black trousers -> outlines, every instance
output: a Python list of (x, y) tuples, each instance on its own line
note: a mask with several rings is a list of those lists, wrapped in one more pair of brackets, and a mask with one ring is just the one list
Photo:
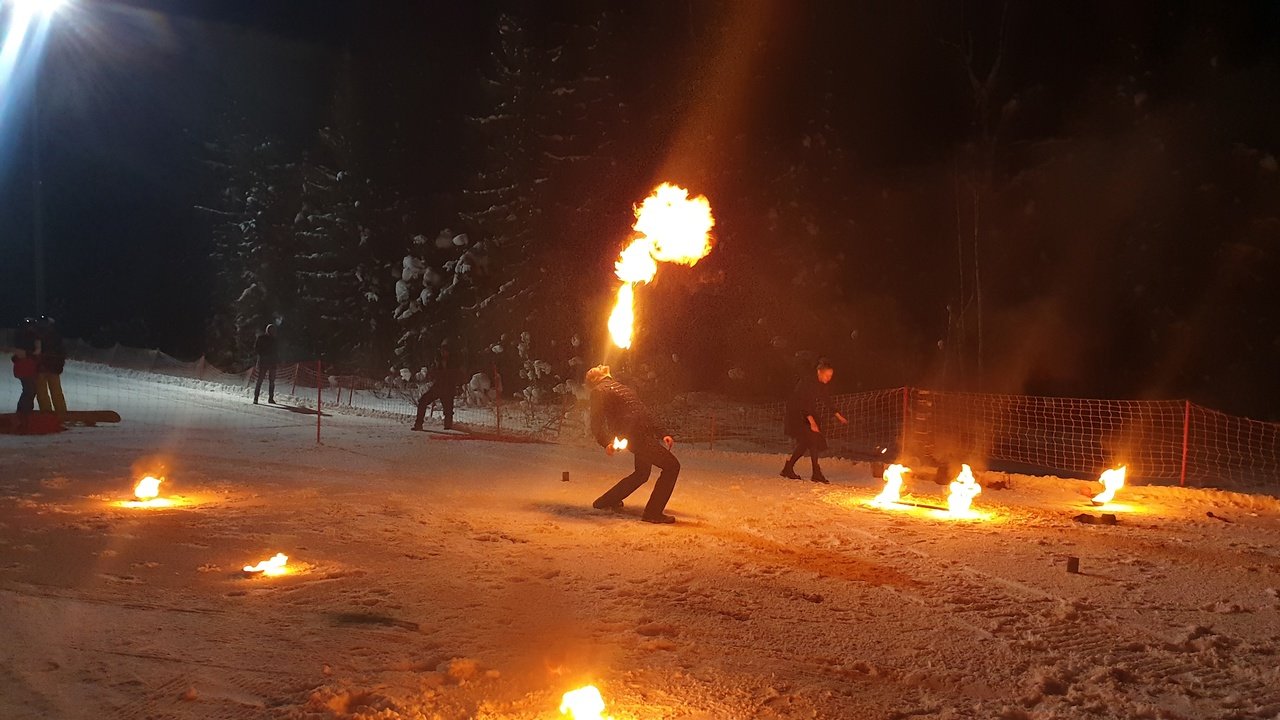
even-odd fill
[(819, 470), (819, 454), (828, 447), (824, 434), (806, 429), (795, 435), (796, 446), (787, 463), (787, 467), (793, 469), (796, 462), (806, 454), (810, 456), (813, 470), (816, 474)]
[(648, 517), (661, 516), (672, 494), (681, 468), (680, 462), (666, 447), (654, 438), (634, 437), (629, 440), (632, 445), (631, 450), (634, 455), (634, 472), (621, 480), (595, 501), (595, 505), (602, 507), (610, 507), (619, 504), (649, 480), (653, 466), (659, 467), (661, 471), (643, 514)]
[(422, 427), (426, 413), (433, 403), (438, 400), (441, 402), (445, 429), (451, 428), (454, 416), (455, 388), (451, 387), (439, 388), (434, 386), (421, 395), (417, 403), (417, 409), (415, 427)]
[(269, 401), (274, 402), (274, 395), (277, 367), (274, 365), (264, 366), (260, 364), (257, 369), (257, 377), (254, 397), (255, 403), (259, 400), (264, 378), (269, 378), (268, 388)]
[(36, 378), (19, 378), (21, 386), (21, 391), (17, 406), (17, 412), (22, 413), (32, 412), (34, 408), (36, 393)]

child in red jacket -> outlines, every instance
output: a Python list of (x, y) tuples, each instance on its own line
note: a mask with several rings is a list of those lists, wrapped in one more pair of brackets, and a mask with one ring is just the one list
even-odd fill
[(36, 380), (38, 376), (39, 368), (36, 356), (29, 354), (24, 350), (18, 349), (12, 358), (13, 366), (13, 375), (21, 382), (21, 393), (17, 407), (17, 413), (28, 413), (33, 411), (36, 388)]

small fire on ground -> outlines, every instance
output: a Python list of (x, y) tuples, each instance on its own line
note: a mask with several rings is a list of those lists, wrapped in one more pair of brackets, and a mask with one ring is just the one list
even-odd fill
[(895, 505), (901, 498), (901, 490), (904, 480), (903, 475), (911, 470), (900, 464), (893, 464), (885, 468), (883, 475), (885, 485), (882, 491), (872, 500), (872, 504), (880, 507)]
[(626, 450), (629, 444), (627, 439), (615, 437), (612, 442), (612, 449), (616, 451)]
[(955, 480), (950, 483), (948, 501), (948, 511), (951, 517), (968, 518), (977, 517), (977, 513), (971, 509), (972, 500), (983, 490), (976, 481), (968, 464), (962, 464), (962, 469)]
[(1119, 468), (1109, 469), (1103, 472), (1100, 477), (1100, 482), (1104, 485), (1104, 490), (1100, 493), (1092, 498), (1093, 505), (1103, 505), (1112, 501), (1115, 497), (1118, 491), (1124, 486), (1126, 476), (1127, 466), (1122, 465)]
[(271, 558), (260, 562), (255, 565), (249, 566), (244, 566), (243, 571), (246, 573), (272, 577), (289, 573), (288, 562), (288, 556), (282, 553), (278, 553)]
[(560, 706), (560, 713), (568, 717), (572, 720), (612, 720), (611, 716), (605, 714), (605, 703), (599, 690), (595, 686), (590, 685), (565, 693)]
[(123, 507), (142, 508), (170, 507), (176, 503), (171, 499), (159, 497), (159, 488), (165, 478), (147, 475), (138, 482), (134, 489), (135, 500), (124, 501), (120, 503)]

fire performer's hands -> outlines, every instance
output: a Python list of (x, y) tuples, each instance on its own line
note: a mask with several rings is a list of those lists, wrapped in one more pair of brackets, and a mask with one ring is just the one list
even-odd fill
[(812, 415), (807, 417), (809, 425), (812, 432), (817, 433), (821, 431), (816, 420)]
[(847, 425), (848, 421), (841, 413), (837, 412), (835, 416), (841, 424)]
[(609, 444), (604, 447), (607, 456), (612, 456), (616, 451), (612, 444)]
[(672, 436), (667, 435), (662, 438), (663, 442), (666, 447), (669, 451), (673, 448), (674, 444), (674, 440)]

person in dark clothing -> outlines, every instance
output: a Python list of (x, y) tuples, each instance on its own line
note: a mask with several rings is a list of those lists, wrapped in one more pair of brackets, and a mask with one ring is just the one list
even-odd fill
[[(795, 463), (806, 454), (810, 455), (812, 464), (812, 482), (829, 483), (819, 465), (819, 454), (828, 447), (819, 419), (830, 406), (830, 393), (828, 385), (833, 377), (834, 371), (829, 361), (824, 358), (818, 361), (814, 376), (802, 379), (797, 385), (786, 405), (784, 417), (784, 431), (796, 441), (795, 449), (779, 474), (790, 479), (802, 479), (794, 470)], [(847, 419), (838, 411), (833, 416), (843, 424), (847, 424)]]
[(275, 324), (268, 324), (265, 328), (263, 333), (256, 337), (254, 349), (257, 356), (256, 373), (257, 377), (254, 396), (254, 404), (258, 404), (264, 378), (268, 379), (268, 403), (275, 404), (274, 393), (277, 369), (279, 364), (278, 342)]
[(61, 336), (56, 329), (54, 319), (43, 315), (38, 321), (36, 331), (41, 347), (38, 362), (38, 375), (36, 381), (36, 400), (42, 412), (55, 411), (59, 416), (67, 414), (67, 407), (61, 383), (61, 375), (65, 367), (65, 346)]
[(442, 342), (436, 363), (429, 373), (432, 383), (417, 401), (415, 422), (410, 430), (423, 431), (423, 425), (427, 411), (438, 399), (442, 404), (443, 428), (449, 430), (453, 428), (454, 404), (463, 375), (462, 369), (453, 358), (447, 340)]
[(681, 467), (680, 463), (671, 451), (674, 441), (671, 435), (661, 430), (633, 390), (611, 378), (609, 366), (601, 365), (586, 372), (585, 383), (591, 394), (590, 424), (593, 438), (611, 455), (615, 452), (614, 438), (626, 440), (626, 449), (634, 453), (634, 470), (592, 503), (596, 509), (620, 510), (625, 499), (647, 482), (655, 464), (661, 471), (642, 516), (643, 521), (662, 524), (675, 522), (675, 518), (663, 512), (673, 492)]
[(17, 409), (17, 413), (29, 413), (34, 410), (39, 363), (40, 342), (36, 322), (32, 317), (24, 318), (20, 326), (15, 332), (13, 338), (15, 353), (12, 357), (14, 377), (20, 381), (21, 389)]

